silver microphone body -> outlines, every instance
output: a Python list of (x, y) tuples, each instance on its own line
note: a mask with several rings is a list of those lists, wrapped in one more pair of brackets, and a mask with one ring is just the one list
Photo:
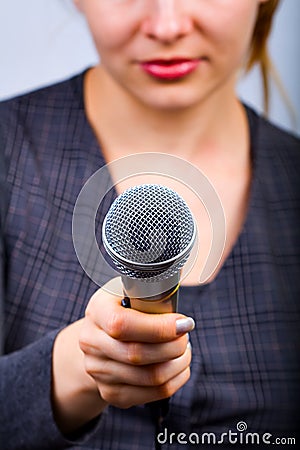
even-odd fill
[(110, 258), (110, 262), (117, 271), (121, 274), (124, 292), (124, 306), (148, 313), (159, 313), (176, 312), (178, 307), (178, 295), (181, 269), (188, 259), (196, 238), (196, 227), (192, 214), (184, 200), (173, 190), (164, 186), (153, 184), (144, 184), (128, 189), (118, 196), (111, 206), (104, 220), (102, 231), (103, 245)]

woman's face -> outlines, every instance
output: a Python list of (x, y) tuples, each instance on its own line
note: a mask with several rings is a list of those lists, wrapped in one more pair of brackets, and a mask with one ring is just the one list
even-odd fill
[(85, 15), (101, 59), (101, 65), (113, 80), (135, 98), (145, 104), (162, 109), (176, 109), (198, 103), (219, 94), (226, 95), (233, 95), (236, 73), (245, 61), (257, 15), (259, 5), (263, 0), (79, 0), (75, 0), (81, 10)]

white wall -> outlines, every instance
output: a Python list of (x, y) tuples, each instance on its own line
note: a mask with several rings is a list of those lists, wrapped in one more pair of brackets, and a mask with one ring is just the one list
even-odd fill
[[(72, 0), (0, 0), (0, 99), (8, 98), (15, 95), (62, 79), (81, 70), (97, 61), (97, 56), (83, 19), (72, 6)], [(299, 53), (300, 0), (281, 0), (281, 6), (276, 18), (275, 25), (270, 43), (270, 49), (272, 57), (287, 93), (292, 103), (297, 116), (296, 123), (292, 122), (288, 109), (276, 89), (272, 86), (271, 108), (270, 116), (273, 121), (300, 134), (300, 74)], [(239, 92), (242, 97), (261, 111), (262, 105), (262, 96), (259, 76), (256, 70), (239, 84)]]

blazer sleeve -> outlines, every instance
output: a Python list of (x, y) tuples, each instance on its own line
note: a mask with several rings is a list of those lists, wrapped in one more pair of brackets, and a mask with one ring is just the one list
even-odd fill
[(8, 127), (4, 127), (5, 122), (2, 115), (0, 106), (0, 252), (0, 376), (0, 450), (17, 450), (28, 449), (32, 450), (51, 449), (65, 449), (79, 443), (87, 440), (97, 427), (99, 419), (92, 421), (70, 438), (63, 435), (57, 426), (53, 416), (51, 400), (52, 370), (52, 350), (54, 341), (59, 330), (54, 330), (35, 342), (15, 352), (5, 354), (5, 274), (7, 269), (6, 264), (5, 239), (5, 221), (9, 200), (9, 192), (6, 181), (5, 160), (4, 162), (5, 137), (8, 132)]
[(21, 350), (0, 357), (0, 402), (1, 406), (0, 421), (1, 449), (35, 449), (66, 448), (70, 444), (60, 432), (53, 418), (51, 403), (51, 356), (53, 343), (57, 332), (53, 332)]
[(52, 415), (51, 400), (51, 359), (53, 342), (58, 331), (52, 332), (43, 338), (19, 351), (6, 355), (4, 346), (5, 334), (5, 284), (6, 262), (5, 241), (4, 236), (5, 220), (9, 202), (9, 192), (7, 188), (4, 154), (4, 133), (0, 133), (0, 261), (0, 386), (0, 449), (17, 449), (28, 448), (32, 449), (51, 448), (62, 448), (68, 446), (68, 442), (61, 434), (56, 425)]

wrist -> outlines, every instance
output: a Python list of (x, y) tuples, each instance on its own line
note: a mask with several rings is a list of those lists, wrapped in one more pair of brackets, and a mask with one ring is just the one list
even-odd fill
[(106, 402), (102, 399), (94, 381), (87, 373), (84, 366), (84, 356), (79, 346), (79, 334), (81, 327), (82, 319), (63, 329), (57, 336), (53, 346), (52, 365), (52, 401), (54, 417), (59, 427), (63, 433), (70, 433), (84, 425), (91, 420), (98, 416), (106, 406)]

